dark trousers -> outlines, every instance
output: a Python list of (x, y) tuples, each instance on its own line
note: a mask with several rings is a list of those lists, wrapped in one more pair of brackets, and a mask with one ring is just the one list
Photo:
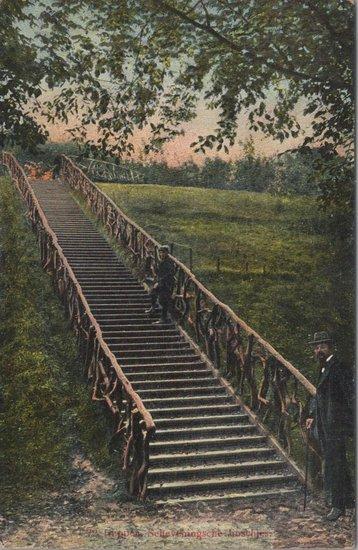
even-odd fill
[(162, 309), (161, 315), (163, 319), (167, 319), (169, 309), (171, 305), (171, 297), (172, 293), (170, 290), (157, 288), (153, 288), (150, 293), (151, 303), (152, 307), (157, 307), (158, 301)]
[(325, 441), (324, 450), (324, 486), (326, 494), (331, 500), (331, 505), (342, 510), (352, 506), (353, 496), (353, 490), (346, 454), (346, 448), (345, 439), (340, 436), (336, 437), (332, 436)]

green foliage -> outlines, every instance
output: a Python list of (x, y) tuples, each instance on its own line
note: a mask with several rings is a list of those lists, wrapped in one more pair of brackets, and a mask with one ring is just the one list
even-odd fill
[(50, 277), (43, 272), (39, 262), (39, 255), (33, 233), (26, 225), (17, 192), (7, 178), (1, 178), (0, 183), (0, 247), (4, 259), (0, 274), (0, 383), (4, 401), (4, 408), (0, 415), (0, 490), (2, 506), (9, 506), (33, 493), (46, 489), (60, 488), (68, 483), (71, 465), (70, 458), (75, 448), (85, 449), (88, 455), (102, 465), (109, 465), (109, 458), (105, 443), (109, 426), (101, 413), (90, 400), (89, 393), (84, 383), (74, 337), (66, 323), (63, 310), (54, 293)]
[[(18, 144), (27, 149), (33, 150), (37, 144), (45, 142), (48, 134), (44, 127), (36, 119), (36, 111), (38, 110), (37, 99), (42, 93), (41, 83), (45, 73), (44, 63), (39, 60), (39, 50), (32, 39), (21, 30), (25, 26), (29, 27), (35, 23), (35, 17), (31, 13), (32, 2), (28, 0), (5, 0), (1, 3), (0, 18), (0, 49), (1, 53), (0, 60), (0, 148), (14, 144)], [(27, 105), (32, 100), (32, 106)]]
[(198, 187), (242, 190), (260, 192), (268, 192), (274, 195), (310, 195), (321, 196), (313, 166), (316, 155), (303, 155), (300, 151), (271, 158), (259, 157), (253, 153), (247, 154), (235, 162), (227, 162), (219, 158), (206, 159), (204, 165), (200, 167), (192, 162), (187, 162), (177, 167), (170, 167), (164, 162), (149, 162), (143, 163), (128, 161), (121, 161), (120, 166), (131, 169), (136, 175), (141, 183), (151, 183), (156, 182), (166, 185), (189, 187)]
[(76, 157), (80, 154), (80, 150), (79, 146), (72, 142), (48, 142), (43, 144), (38, 145), (35, 150), (31, 150), (18, 146), (7, 147), (8, 151), (12, 152), (17, 159), (22, 164), (31, 161), (44, 167), (44, 169), (53, 169), (56, 157), (61, 154), (63, 154), (72, 157)]
[(274, 162), (264, 158), (255, 157), (255, 156), (248, 155), (241, 159), (235, 162), (233, 168), (233, 182), (232, 187), (236, 189), (260, 192), (267, 191), (271, 183), (275, 176), (275, 166)]
[[(326, 204), (343, 201), (346, 189), (352, 195), (353, 98), (354, 4), (347, 0), (304, 0), (297, 2), (278, 0), (239, 2), (232, 0), (130, 0), (113, 4), (111, 0), (6, 1), (2, 3), (1, 36), (4, 53), (0, 67), (2, 74), (0, 133), (0, 147), (6, 140), (31, 147), (45, 139), (45, 133), (36, 120), (36, 112), (41, 112), (51, 124), (60, 119), (67, 124), (71, 115), (77, 120), (69, 132), (91, 152), (104, 156), (111, 152), (120, 156), (133, 153), (136, 130), (145, 128), (150, 138), (145, 151), (159, 151), (166, 142), (184, 133), (184, 124), (197, 116), (197, 105), (204, 100), (207, 109), (215, 111), (218, 123), (212, 133), (199, 136), (192, 146), (197, 153), (212, 149), (227, 151), (237, 140), (239, 115), (246, 112), (249, 130), (262, 132), (282, 142), (287, 139), (301, 137), (301, 147), (321, 148), (323, 153), (328, 148), (340, 162), (330, 162), (330, 178), (318, 167), (316, 176), (325, 193)], [(296, 117), (296, 110), (302, 106), (311, 128), (305, 134)], [(57, 91), (49, 101), (36, 101), (46, 86)], [(342, 170), (350, 176), (341, 184)], [(240, 173), (246, 189), (248, 176)], [(260, 178), (262, 167), (259, 163), (255, 168)], [(38, 9), (38, 16), (30, 15), (34, 7)], [(97, 130), (93, 139), (93, 124)]]
[[(315, 366), (310, 356), (312, 351), (307, 347), (308, 335), (321, 328), (333, 331), (346, 361), (352, 361), (354, 332), (351, 300), (354, 287), (352, 273), (354, 264), (346, 257), (344, 264), (335, 262), (339, 248), (332, 242), (328, 215), (318, 210), (316, 201), (309, 197), (274, 197), (267, 194), (206, 189), (178, 188), (149, 185), (117, 185), (101, 184), (102, 188), (132, 217), (162, 243), (176, 242), (191, 246), (194, 254), (194, 273), (224, 302), (229, 304), (238, 314), (311, 379), (315, 381)], [(186, 251), (180, 248), (174, 248), (174, 254), (187, 263), (188, 259)], [(158, 212), (157, 205), (165, 194), (165, 209)], [(221, 273), (216, 273), (217, 257), (221, 259)]]
[(295, 153), (287, 153), (274, 159), (271, 166), (272, 171), (272, 175), (269, 179), (266, 189), (272, 194), (281, 195), (313, 195), (322, 198), (322, 191), (320, 190), (314, 165), (319, 153), (313, 153), (310, 151), (305, 154), (299, 151)]
[[(297, 137), (302, 130), (295, 117), (295, 109), (301, 97), (305, 97), (305, 113), (312, 117), (312, 133), (305, 138), (305, 143), (328, 142), (347, 147), (352, 143), (352, 66), (354, 7), (350, 2), (337, 0), (290, 2), (283, 0), (254, 1), (249, 3), (215, 0), (205, 0), (201, 2), (182, 0), (130, 0), (113, 9), (113, 3), (107, 0), (95, 0), (87, 2), (55, 0), (42, 16), (45, 28), (42, 33), (43, 45), (48, 48), (49, 61), (62, 60), (63, 65), (51, 84), (65, 85), (59, 98), (49, 105), (55, 115), (67, 120), (68, 112), (78, 113), (79, 97), (86, 102), (81, 121), (72, 131), (82, 139), (87, 139), (86, 130), (96, 120), (102, 135), (92, 145), (119, 152), (133, 150), (132, 139), (134, 128), (147, 126), (153, 137), (149, 148), (159, 150), (164, 143), (182, 132), (182, 123), (195, 118), (197, 102), (204, 96), (207, 107), (218, 111), (218, 124), (213, 134), (200, 136), (194, 145), (198, 152), (214, 148), (227, 150), (234, 142), (238, 131), (237, 120), (241, 112), (247, 111), (251, 131), (260, 130), (281, 141), (289, 137)], [(61, 28), (76, 25), (77, 34), (61, 32)]]
[(231, 164), (217, 157), (212, 159), (207, 158), (203, 166), (200, 171), (200, 180), (203, 186), (203, 187), (218, 188), (224, 188), (228, 186), (231, 179)]

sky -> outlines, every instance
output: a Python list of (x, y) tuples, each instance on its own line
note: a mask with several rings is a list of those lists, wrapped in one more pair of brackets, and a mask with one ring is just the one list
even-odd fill
[[(202, 164), (207, 157), (219, 157), (225, 160), (235, 160), (243, 156), (243, 143), (252, 136), (256, 154), (263, 156), (271, 156), (302, 144), (303, 136), (287, 139), (282, 143), (260, 132), (250, 132), (247, 114), (242, 113), (238, 120), (238, 135), (235, 145), (231, 147), (228, 154), (223, 151), (208, 150), (205, 154), (194, 152), (190, 145), (198, 136), (214, 133), (217, 117), (217, 112), (207, 109), (203, 99), (198, 102), (197, 116), (193, 121), (183, 124), (184, 135), (178, 137), (164, 146), (162, 152), (151, 157), (166, 161), (171, 166), (179, 165), (186, 161), (191, 160), (198, 164)], [(64, 123), (48, 124), (43, 117), (39, 119), (47, 127), (50, 141), (57, 142), (69, 141), (70, 135), (66, 130), (79, 122), (73, 117), (69, 116), (69, 122), (66, 126)], [(135, 150), (133, 157), (138, 159), (149, 134), (149, 129), (135, 131), (133, 138)], [(294, 113), (304, 131), (310, 127), (310, 120), (303, 116), (304, 103), (302, 99), (298, 104)], [(35, 30), (25, 24), (22, 29), (27, 35), (33, 38)], [(44, 100), (53, 98), (57, 90), (53, 91), (45, 91), (43, 95)], [(268, 105), (274, 105), (274, 95), (269, 91), (267, 95)], [(40, 13), (41, 8), (34, 3), (32, 7), (32, 14)], [(96, 137), (96, 131), (93, 127), (89, 137)]]
[[(203, 163), (207, 157), (219, 157), (225, 160), (236, 160), (243, 156), (243, 143), (251, 137), (253, 138), (256, 153), (261, 156), (271, 156), (297, 146), (302, 142), (302, 137), (286, 139), (283, 143), (266, 136), (261, 132), (250, 132), (247, 116), (244, 112), (238, 119), (238, 136), (235, 144), (229, 151), (229, 155), (222, 151), (210, 150), (205, 154), (194, 153), (190, 145), (198, 136), (213, 132), (216, 124), (217, 113), (206, 108), (202, 100), (198, 105), (197, 117), (193, 121), (183, 124), (184, 135), (178, 137), (164, 146), (161, 154), (152, 155), (152, 158), (164, 160), (171, 166), (177, 166), (191, 159), (199, 165)], [(68, 126), (61, 123), (54, 124), (46, 124), (49, 134), (50, 141), (58, 142), (68, 141), (69, 135), (65, 130), (76, 122), (76, 118), (70, 117)], [(134, 159), (138, 158), (148, 135), (148, 130), (138, 130), (134, 133), (133, 140), (135, 148)], [(298, 105), (295, 113), (303, 129), (309, 129), (309, 120), (302, 115), (304, 104), (302, 100)], [(94, 138), (97, 132), (93, 127), (90, 134)]]

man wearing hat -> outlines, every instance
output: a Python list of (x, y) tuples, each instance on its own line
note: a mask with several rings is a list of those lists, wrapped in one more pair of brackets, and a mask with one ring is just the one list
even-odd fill
[(168, 311), (170, 304), (174, 286), (175, 264), (169, 256), (169, 247), (165, 245), (159, 248), (159, 256), (160, 260), (157, 267), (156, 274), (156, 281), (150, 293), (151, 301), (151, 308), (145, 311), (146, 313), (152, 316), (159, 312), (159, 304), (161, 307), (161, 318), (154, 324), (165, 324), (170, 322), (168, 315)]
[(316, 332), (310, 344), (314, 346), (314, 354), (320, 365), (316, 394), (310, 401), (309, 416), (306, 420), (306, 428), (312, 431), (320, 446), (324, 462), (324, 487), (326, 495), (332, 508), (327, 516), (327, 520), (334, 521), (344, 514), (346, 507), (352, 507), (353, 501), (353, 491), (346, 454), (346, 440), (348, 436), (353, 434), (354, 410), (354, 389), (353, 374), (350, 368), (346, 367), (338, 358), (335, 352), (332, 337), (326, 332)]

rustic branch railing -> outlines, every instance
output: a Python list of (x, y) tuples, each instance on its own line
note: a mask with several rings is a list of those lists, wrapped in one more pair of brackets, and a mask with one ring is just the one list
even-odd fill
[(76, 333), (80, 351), (85, 363), (86, 373), (93, 386), (91, 399), (105, 403), (113, 415), (115, 422), (115, 429), (110, 444), (112, 448), (118, 448), (122, 450), (123, 468), (128, 475), (129, 490), (132, 495), (142, 499), (146, 497), (146, 486), (149, 463), (149, 443), (155, 432), (155, 426), (151, 416), (125, 376), (115, 357), (110, 350), (104, 340), (99, 326), (92, 314), (78, 282), (64, 254), (55, 234), (51, 229), (27, 178), (21, 167), (11, 154), (4, 152), (1, 158), (2, 163), (7, 166), (13, 181), (25, 200), (29, 211), (29, 218), (37, 236), (41, 252), (41, 260), (44, 268), (53, 274), (55, 286), (67, 310), (72, 327)]
[[(301, 436), (305, 442), (307, 435), (304, 426), (306, 405), (309, 397), (315, 394), (315, 388), (299, 371), (256, 332), (241, 319), (226, 305), (218, 300), (195, 276), (183, 263), (171, 256), (176, 266), (176, 281), (174, 297), (174, 314), (179, 323), (205, 350), (212, 363), (235, 387), (241, 399), (255, 415), (256, 419), (274, 435), (280, 447), (287, 456), (292, 456), (292, 447), (298, 446), (293, 454), (297, 458), (303, 449)], [(158, 248), (160, 244), (120, 210), (118, 206), (108, 197), (67, 157), (61, 156), (61, 177), (76, 191), (80, 193), (93, 213), (106, 227), (111, 237), (131, 253), (137, 269), (144, 278), (158, 262)]]
[(128, 182), (133, 183), (143, 183), (143, 177), (139, 170), (134, 167), (117, 164), (97, 159), (78, 157), (80, 158), (72, 157), (72, 159), (78, 167), (80, 167), (87, 176), (92, 178), (96, 181), (113, 182), (117, 182), (124, 183)]

